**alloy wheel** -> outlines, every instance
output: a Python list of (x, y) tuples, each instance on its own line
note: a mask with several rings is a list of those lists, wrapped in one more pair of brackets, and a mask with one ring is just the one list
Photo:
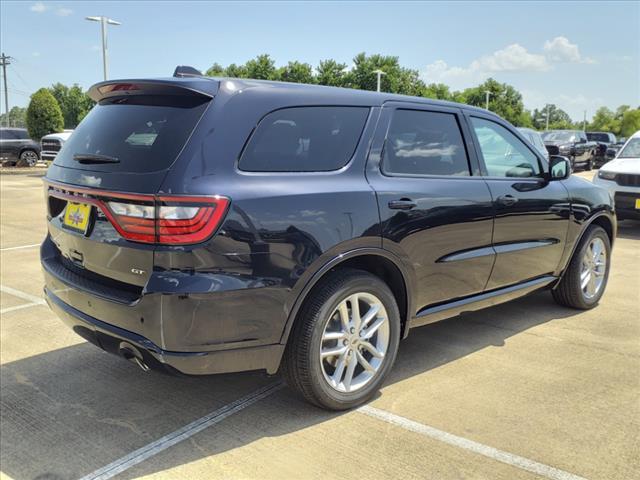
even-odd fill
[(601, 238), (595, 237), (589, 243), (583, 256), (580, 278), (582, 292), (585, 298), (590, 300), (598, 295), (604, 284), (607, 262), (607, 254), (605, 244)]
[(323, 376), (330, 387), (342, 393), (349, 393), (361, 389), (371, 382), (383, 365), (390, 340), (390, 325), (388, 316), (382, 301), (372, 294), (362, 292), (353, 294), (341, 301), (328, 320), (324, 328), (321, 341), (320, 359)]

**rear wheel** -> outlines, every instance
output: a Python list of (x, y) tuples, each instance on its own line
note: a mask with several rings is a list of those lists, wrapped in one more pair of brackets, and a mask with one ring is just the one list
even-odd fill
[(39, 158), (37, 153), (33, 150), (25, 150), (21, 152), (19, 158), (17, 162), (17, 167), (31, 167), (35, 166)]
[(388, 286), (377, 277), (363, 271), (343, 268), (332, 273), (314, 288), (299, 314), (286, 350), (283, 362), (283, 374), (288, 385), (299, 392), (306, 400), (320, 407), (335, 410), (349, 409), (363, 403), (374, 395), (395, 361), (400, 335), (400, 317), (396, 301)]
[(608, 279), (610, 264), (610, 254), (611, 250), (609, 238), (604, 229), (598, 226), (590, 226), (582, 238), (578, 247), (575, 251), (562, 279), (556, 288), (552, 292), (553, 297), (558, 304), (578, 309), (589, 309), (594, 307), (603, 295)]

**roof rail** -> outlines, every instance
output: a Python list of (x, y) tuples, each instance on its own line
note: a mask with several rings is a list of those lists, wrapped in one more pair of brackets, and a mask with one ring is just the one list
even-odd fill
[(187, 66), (179, 65), (174, 69), (173, 77), (201, 77), (204, 75), (200, 71), (191, 66)]

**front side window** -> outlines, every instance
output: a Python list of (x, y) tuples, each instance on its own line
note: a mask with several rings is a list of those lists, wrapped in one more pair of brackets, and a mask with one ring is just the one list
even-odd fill
[(354, 154), (369, 113), (369, 107), (328, 107), (320, 106), (287, 108), (275, 111), (265, 116), (261, 121), (245, 147), (238, 164), (240, 170), (258, 172), (304, 172), (336, 170), (346, 165)]
[(508, 130), (502, 126), (494, 122), (472, 116), (472, 122), (478, 141), (488, 176), (497, 177), (533, 177), (542, 173), (537, 157), (524, 143)]
[(382, 164), (383, 173), (406, 175), (430, 175), (469, 176), (470, 172), (466, 151), (458, 123), (455, 114), (414, 110), (397, 110), (394, 115), (386, 139)]

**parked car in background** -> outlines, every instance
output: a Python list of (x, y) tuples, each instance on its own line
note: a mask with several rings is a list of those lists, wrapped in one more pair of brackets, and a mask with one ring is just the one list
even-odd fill
[(46, 161), (53, 161), (65, 142), (66, 142), (73, 132), (73, 130), (65, 130), (62, 132), (45, 135), (41, 140), (41, 158)]
[(594, 165), (597, 147), (596, 143), (587, 139), (585, 132), (577, 130), (551, 130), (543, 132), (542, 137), (546, 148), (550, 155), (559, 155), (569, 158), (573, 170), (580, 166), (586, 170), (591, 170)]
[(619, 219), (631, 219), (640, 220), (640, 130), (631, 137), (619, 151), (614, 159), (605, 164), (594, 177), (593, 182), (597, 185), (607, 188), (614, 199), (616, 212)]
[(549, 157), (549, 153), (545, 146), (540, 133), (535, 130), (529, 128), (523, 127), (519, 127), (518, 130), (548, 161)]
[(614, 134), (607, 132), (586, 132), (587, 139), (590, 141), (596, 142), (597, 146), (594, 162), (594, 166), (599, 167), (608, 161), (607, 156), (607, 150), (612, 146), (616, 144), (617, 140)]
[(372, 398), (392, 368), (401, 340), (417, 327), (548, 288), (558, 304), (579, 309), (592, 309), (605, 291), (616, 227), (613, 203), (607, 191), (571, 174), (568, 159), (554, 156), (548, 161), (506, 121), (485, 109), (417, 97), (304, 84), (191, 76), (186, 78), (106, 81), (90, 87), (89, 96), (97, 102), (48, 168), (45, 180), (48, 233), (41, 248), (47, 303), (81, 337), (142, 367), (198, 375), (249, 370), (281, 371), (288, 384), (313, 404), (335, 410), (349, 409)]
[(27, 130), (22, 128), (0, 128), (0, 160), (3, 166), (15, 166), (24, 167), (35, 166), (40, 157), (40, 147), (39, 143), (34, 141), (30, 138)]

